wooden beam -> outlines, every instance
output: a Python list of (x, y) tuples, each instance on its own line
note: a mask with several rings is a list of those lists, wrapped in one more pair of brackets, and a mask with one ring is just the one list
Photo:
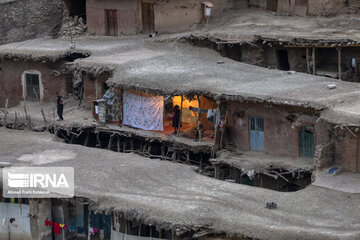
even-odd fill
[(176, 136), (178, 137), (179, 135), (181, 124), (182, 119), (183, 105), (183, 95), (181, 95), (181, 101), (180, 116), (178, 125), (177, 132)]
[(315, 76), (316, 72), (316, 49), (314, 46), (312, 49), (312, 55), (313, 69), (313, 73)]
[(342, 62), (341, 55), (341, 48), (339, 48), (341, 47), (337, 48), (338, 54), (338, 73), (339, 77), (338, 77), (341, 81), (342, 75), (342, 71), (341, 66)]
[(117, 152), (120, 152), (121, 150), (120, 136), (117, 136)]
[[(323, 45), (309, 44), (291, 45), (284, 45), (285, 48), (314, 48), (312, 47), (321, 48), (336, 48), (340, 46), (336, 43), (330, 43), (327, 45)], [(342, 49), (343, 48), (345, 47), (347, 48), (356, 47), (360, 47), (360, 44), (353, 44), (349, 45), (345, 44), (341, 44)]]
[(228, 102), (227, 107), (226, 113), (225, 115), (224, 122), (221, 134), (220, 141), (220, 147), (219, 145), (220, 151), (223, 147), (223, 139), (226, 127), (227, 127), (227, 116), (229, 112), (229, 104)]
[(215, 127), (214, 144), (212, 154), (212, 158), (214, 158), (216, 154), (216, 152), (218, 148), (218, 144), (217, 140), (218, 136), (218, 123), (216, 122), (216, 118), (219, 113), (220, 115), (220, 103), (222, 102), (218, 101), (217, 102), (217, 111), (215, 117)]
[(307, 73), (311, 74), (310, 63), (309, 48), (306, 48), (306, 54), (307, 68)]
[(46, 129), (47, 131), (48, 129), (48, 127), (46, 118), (43, 108), (41, 108), (41, 111), (43, 118)]
[(198, 128), (199, 138), (199, 142), (203, 141), (202, 140), (202, 132), (200, 128), (201, 122), (201, 109), (200, 98), (198, 94), (197, 98), (198, 102)]
[(7, 120), (8, 106), (8, 98), (6, 99), (5, 108), (5, 112), (4, 123), (5, 128), (7, 124)]

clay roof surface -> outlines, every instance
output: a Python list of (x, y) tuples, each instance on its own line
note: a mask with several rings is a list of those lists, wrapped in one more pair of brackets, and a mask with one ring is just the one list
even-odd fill
[[(360, 198), (358, 194), (344, 193), (319, 187), (310, 186), (303, 190), (296, 192), (286, 193), (221, 181), (198, 174), (189, 166), (172, 162), (150, 159), (131, 154), (118, 153), (111, 151), (61, 143), (53, 139), (53, 136), (45, 133), (38, 133), (0, 128), (0, 161), (10, 162), (15, 166), (30, 166), (73, 167), (75, 174), (75, 196), (84, 197), (98, 204), (93, 206), (95, 210), (106, 210), (122, 212), (125, 216), (179, 231), (198, 228), (204, 228), (219, 232), (243, 234), (252, 237), (262, 239), (307, 239), (328, 240), (335, 239), (354, 240), (360, 238)], [(276, 202), (279, 207), (275, 210), (269, 210), (265, 208), (266, 202)]]
[[(346, 82), (324, 77), (316, 76), (303, 73), (296, 73), (267, 69), (234, 61), (230, 59), (221, 57), (219, 53), (211, 49), (196, 47), (184, 42), (176, 41), (158, 41), (157, 39), (137, 38), (86, 37), (77, 40), (77, 46), (76, 51), (88, 52), (90, 57), (75, 60), (74, 66), (83, 70), (93, 72), (107, 70), (112, 71), (112, 76), (108, 82), (119, 87), (142, 90), (146, 90), (165, 95), (190, 94), (197, 93), (217, 98), (254, 101), (314, 108), (318, 110), (322, 110), (320, 116), (326, 121), (337, 124), (360, 125), (360, 114), (358, 110), (360, 106), (360, 85), (356, 83)], [(70, 52), (68, 41), (57, 39), (36, 39), (34, 40), (0, 46), (0, 56), (10, 55), (46, 57), (48, 55), (55, 55)], [(336, 83), (336, 89), (328, 90), (327, 85)]]
[(218, 39), (222, 41), (237, 42), (251, 42), (259, 38), (266, 38), (274, 40), (280, 40), (286, 42), (310, 42), (314, 41), (333, 42), (341, 42), (346, 41), (360, 42), (360, 19), (358, 15), (340, 15), (332, 17), (316, 17), (282, 16), (278, 15), (273, 12), (259, 9), (245, 9), (227, 12), (222, 18), (212, 19), (208, 25), (198, 31), (194, 31), (193, 35), (210, 37)]

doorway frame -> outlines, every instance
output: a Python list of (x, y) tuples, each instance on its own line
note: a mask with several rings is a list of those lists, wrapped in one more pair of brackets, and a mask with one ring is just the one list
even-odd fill
[[(147, 34), (152, 33), (156, 31), (155, 20), (155, 5), (156, 5), (155, 1), (149, 0), (142, 0), (140, 4), (141, 14), (141, 31), (143, 34)], [(145, 22), (144, 17), (144, 10), (143, 5), (145, 4), (152, 5), (153, 14), (153, 24), (152, 28), (154, 29), (147, 29), (148, 31), (149, 32), (145, 31), (144, 26), (145, 25), (144, 22)]]
[[(248, 126), (249, 132), (249, 149), (250, 151), (265, 152), (265, 118), (261, 116), (249, 116), (248, 120), (249, 128)], [(263, 136), (262, 147), (261, 149), (254, 149), (252, 148), (251, 139), (252, 139), (251, 134), (252, 131), (262, 132)], [(262, 119), (263, 122), (262, 131), (255, 130), (251, 130), (251, 119), (255, 119), (255, 126), (257, 126), (257, 119)]]
[[(314, 126), (308, 125), (301, 125), (299, 129), (299, 156), (305, 158), (314, 158), (315, 152), (315, 130)], [(307, 151), (302, 147), (308, 145), (304, 142), (303, 141), (303, 136), (302, 131), (305, 134), (307, 128), (311, 128), (312, 130), (312, 151), (311, 156), (309, 155), (307, 155), (307, 153), (309, 150)]]
[(39, 76), (39, 90), (40, 94), (39, 98), (41, 98), (38, 100), (42, 101), (44, 96), (43, 91), (44, 91), (43, 86), (42, 79), (42, 75), (40, 71), (36, 70), (27, 70), (22, 73), (21, 80), (22, 87), (23, 93), (23, 99), (26, 100), (27, 96), (26, 76), (28, 74), (34, 74)]
[[(105, 35), (108, 36), (118, 36), (118, 10), (116, 9), (105, 9)], [(114, 35), (110, 35), (109, 26), (109, 15), (108, 13), (111, 12), (115, 12), (116, 14), (114, 26), (115, 27), (114, 31)]]

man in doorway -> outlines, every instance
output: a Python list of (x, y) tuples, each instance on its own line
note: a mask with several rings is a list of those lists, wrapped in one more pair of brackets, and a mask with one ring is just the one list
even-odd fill
[(178, 125), (180, 124), (180, 118), (181, 112), (178, 105), (177, 105), (174, 107), (172, 113), (173, 111), (172, 126), (173, 126), (175, 131), (174, 130), (174, 134), (177, 134), (177, 131), (179, 127), (182, 127)]
[(56, 121), (62, 121), (63, 119), (63, 106), (64, 106), (63, 102), (63, 98), (60, 93), (60, 91), (57, 91), (57, 113), (59, 117), (60, 118)]

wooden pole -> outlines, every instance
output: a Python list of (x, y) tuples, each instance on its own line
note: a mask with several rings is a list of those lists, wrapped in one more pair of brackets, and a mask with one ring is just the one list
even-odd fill
[(316, 72), (316, 49), (314, 46), (312, 49), (312, 54), (313, 68), (313, 73), (315, 76)]
[(338, 77), (341, 81), (342, 75), (342, 71), (341, 67), (342, 63), (341, 54), (341, 48), (339, 48), (341, 47), (337, 48), (338, 54), (338, 73), (339, 77)]
[(7, 119), (8, 105), (8, 99), (6, 99), (5, 108), (5, 113), (4, 122), (4, 126), (8, 125), (7, 124)]
[(88, 236), (87, 240), (91, 240), (90, 227), (91, 229), (91, 209), (89, 204), (88, 206)]
[(307, 71), (310, 75), (311, 74), (310, 63), (309, 48), (306, 48), (306, 55), (307, 67)]
[(120, 136), (118, 136), (117, 139), (117, 152), (120, 152), (121, 150)]
[(178, 137), (179, 135), (181, 124), (182, 119), (183, 105), (183, 95), (181, 95), (181, 104), (180, 113), (180, 117), (178, 125), (177, 132), (176, 136)]
[(202, 132), (200, 128), (201, 122), (201, 109), (200, 98), (201, 97), (197, 96), (198, 104), (198, 128), (199, 138), (199, 142), (203, 141), (202, 140)]
[(41, 108), (41, 112), (44, 120), (44, 125), (45, 123), (46, 130), (48, 130), (46, 117), (44, 112), (43, 109), (44, 108)]
[(218, 136), (218, 123), (216, 121), (216, 117), (219, 113), (220, 115), (220, 103), (222, 102), (218, 101), (217, 102), (217, 110), (215, 118), (215, 128), (214, 143), (212, 154), (212, 158), (214, 158), (217, 150), (218, 148), (217, 138)]
[(15, 110), (15, 116), (14, 129), (17, 129), (17, 113)]
[(221, 134), (220, 143), (220, 147), (218, 148), (222, 149), (223, 145), (223, 138), (225, 131), (227, 123), (227, 117), (229, 110), (229, 104), (228, 102), (227, 107), (226, 114), (224, 119), (224, 123)]

